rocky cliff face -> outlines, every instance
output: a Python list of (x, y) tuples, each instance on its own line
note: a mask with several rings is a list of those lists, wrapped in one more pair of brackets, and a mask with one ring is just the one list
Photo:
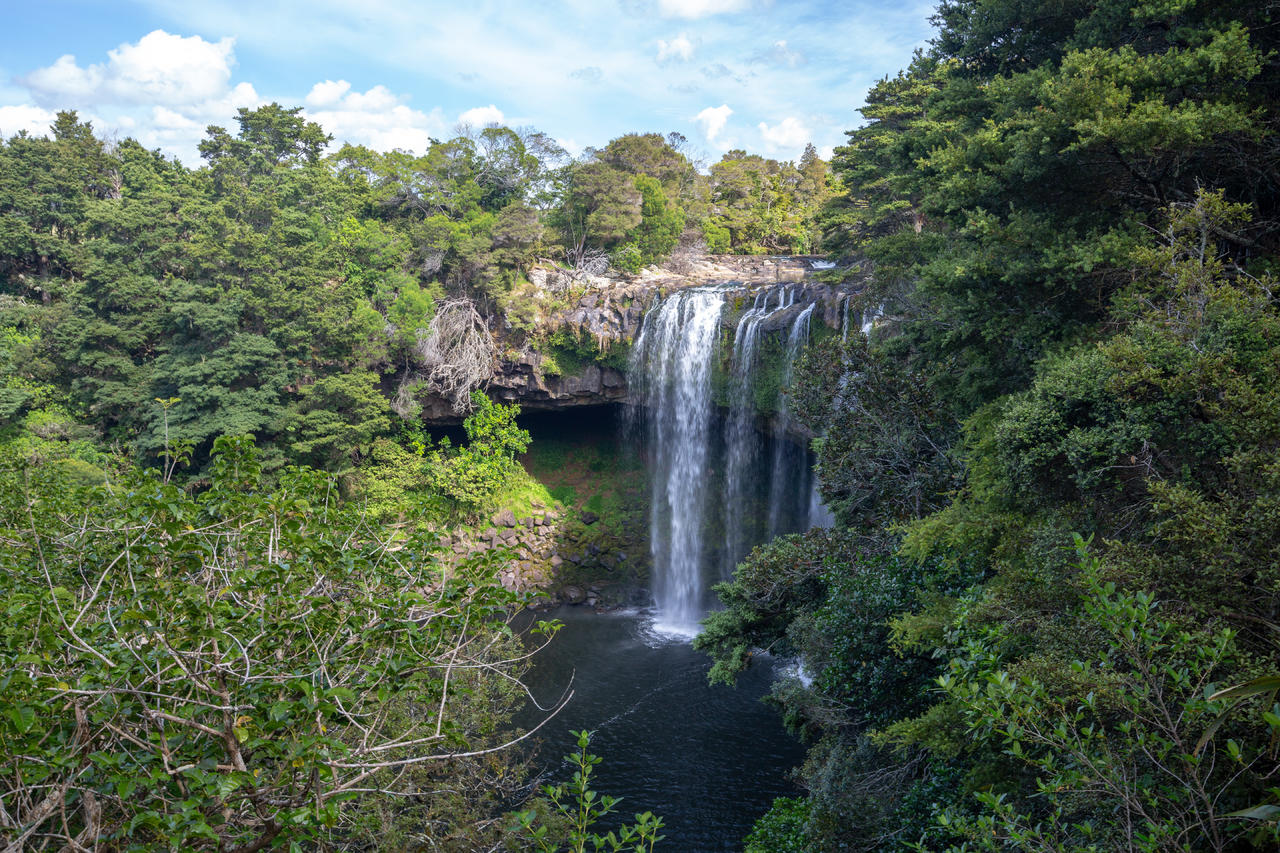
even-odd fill
[[(551, 265), (536, 267), (528, 274), (532, 291), (528, 304), (538, 307), (534, 330), (517, 329), (511, 318), (502, 318), (499, 336), (511, 346), (485, 390), (497, 401), (519, 404), (525, 411), (543, 411), (621, 402), (628, 397), (624, 355), (637, 335), (646, 310), (658, 299), (677, 289), (712, 284), (735, 284), (725, 297), (747, 305), (760, 288), (782, 285), (803, 288), (797, 295), (797, 303), (819, 302), (821, 320), (830, 328), (841, 329), (848, 292), (814, 280), (813, 273), (825, 263), (818, 257), (713, 256), (682, 264), (679, 270), (649, 268), (628, 278), (589, 276), (574, 278)], [(559, 337), (574, 341), (575, 345), (593, 352), (594, 358), (580, 359), (567, 370), (557, 363), (548, 343)], [(422, 418), (430, 424), (455, 423), (460, 419), (445, 400), (437, 398), (423, 399)], [(792, 316), (780, 314), (769, 321), (780, 329), (785, 328)], [(736, 321), (735, 311), (726, 311), (724, 322), (728, 325)]]

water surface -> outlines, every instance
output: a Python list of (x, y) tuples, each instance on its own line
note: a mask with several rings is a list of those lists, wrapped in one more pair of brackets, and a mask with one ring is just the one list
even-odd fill
[[(539, 618), (559, 618), (566, 626), (538, 659), (528, 680), (540, 705), (552, 704), (572, 678), (573, 697), (568, 707), (542, 729), (540, 762), (554, 782), (566, 781), (571, 768), (557, 760), (575, 747), (569, 730), (593, 730), (591, 751), (605, 759), (594, 772), (596, 791), (625, 798), (619, 812), (628, 821), (635, 812), (649, 810), (664, 818), (666, 838), (657, 849), (680, 853), (741, 850), (742, 839), (775, 797), (798, 794), (787, 773), (803, 759), (802, 746), (784, 731), (777, 711), (758, 700), (767, 693), (774, 674), (774, 662), (765, 656), (743, 675), (736, 688), (707, 685), (708, 656), (693, 650), (686, 638), (674, 638), (654, 633), (649, 615), (638, 612), (597, 614), (585, 608), (563, 607)], [(527, 727), (538, 719), (532, 713), (523, 722)]]

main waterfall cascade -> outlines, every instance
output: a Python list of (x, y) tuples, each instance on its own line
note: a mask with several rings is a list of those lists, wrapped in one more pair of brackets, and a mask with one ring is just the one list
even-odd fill
[[(709, 592), (712, 582), (728, 577), (753, 546), (775, 535), (832, 524), (832, 517), (818, 499), (809, 451), (790, 438), (794, 425), (783, 390), (793, 378), (794, 362), (810, 336), (815, 301), (799, 307), (802, 286), (774, 286), (759, 290), (734, 326), (720, 408), (716, 404), (713, 366), (722, 351), (718, 348), (727, 295), (742, 293), (740, 286), (686, 288), (657, 303), (646, 314), (632, 352), (629, 384), (633, 388), (632, 413), (647, 428), (652, 481), (651, 548), (658, 631), (683, 635), (696, 633), (699, 620), (711, 606)], [(778, 336), (779, 388), (760, 387), (761, 346), (769, 331)], [(775, 412), (770, 430), (764, 436), (758, 427), (760, 398), (772, 393)]]
[(680, 633), (693, 631), (703, 611), (703, 586), (700, 575), (703, 552), (703, 514), (709, 490), (708, 476), (713, 408), (711, 392), (712, 362), (724, 304), (722, 292), (706, 289), (684, 290), (658, 305), (647, 314), (633, 352), (633, 371), (643, 395), (650, 434), (652, 492), (650, 541), (654, 568), (653, 589), (663, 628)]

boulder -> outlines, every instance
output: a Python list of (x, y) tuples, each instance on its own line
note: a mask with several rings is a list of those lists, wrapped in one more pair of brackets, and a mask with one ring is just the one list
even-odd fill
[(495, 526), (501, 527), (512, 528), (516, 526), (517, 522), (513, 511), (508, 508), (500, 511), (493, 516), (492, 521)]

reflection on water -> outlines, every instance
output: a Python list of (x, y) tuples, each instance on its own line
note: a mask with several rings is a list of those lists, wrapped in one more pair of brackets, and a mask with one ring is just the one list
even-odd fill
[[(761, 656), (734, 688), (707, 685), (708, 657), (692, 649), (686, 638), (673, 638), (656, 631), (648, 614), (634, 611), (598, 615), (584, 608), (564, 607), (538, 618), (559, 618), (566, 627), (540, 655), (527, 679), (539, 704), (553, 704), (571, 678), (574, 695), (568, 707), (538, 733), (543, 739), (540, 761), (551, 781), (564, 781), (571, 771), (557, 759), (573, 749), (571, 730), (593, 730), (592, 751), (604, 759), (594, 774), (596, 791), (626, 798), (619, 809), (623, 821), (645, 809), (662, 816), (667, 825), (659, 849), (681, 853), (740, 850), (743, 837), (776, 796), (796, 795), (797, 789), (787, 781), (787, 772), (804, 757), (800, 744), (785, 733), (776, 711), (758, 700), (769, 691), (774, 662)], [(532, 713), (521, 723), (528, 727), (541, 718)]]

